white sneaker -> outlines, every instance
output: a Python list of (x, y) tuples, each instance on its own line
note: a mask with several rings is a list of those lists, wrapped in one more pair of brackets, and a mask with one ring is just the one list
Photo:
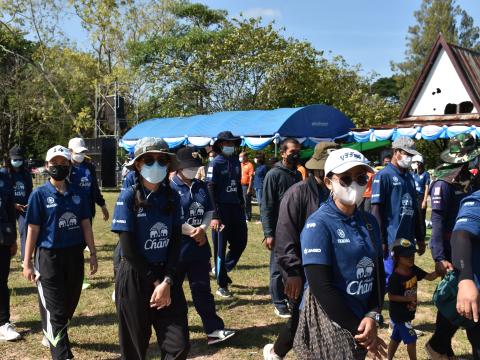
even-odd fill
[(274, 344), (268, 344), (264, 346), (263, 350), (263, 354), (264, 360), (282, 360), (283, 358), (274, 353), (273, 350)]
[(41, 342), (42, 346), (47, 347), (45, 348), (50, 348), (50, 343), (46, 336), (44, 335)]
[(17, 332), (15, 326), (8, 322), (6, 323), (0, 327), (0, 340), (10, 341), (14, 341), (20, 339), (21, 335)]
[(224, 329), (220, 329), (222, 330), (217, 330), (207, 335), (208, 339), (207, 340), (208, 345), (211, 345), (217, 343), (222, 342), (228, 339), (234, 335), (235, 335), (235, 331)]

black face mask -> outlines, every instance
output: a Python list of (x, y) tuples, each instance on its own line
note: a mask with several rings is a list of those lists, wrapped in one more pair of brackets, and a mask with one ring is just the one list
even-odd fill
[(48, 171), (49, 175), (54, 179), (58, 181), (62, 181), (63, 180), (69, 175), (70, 167), (71, 166), (59, 165), (50, 165)]
[(300, 156), (299, 153), (292, 153), (288, 155), (286, 161), (287, 159), (287, 163), (291, 165), (297, 165), (299, 161)]

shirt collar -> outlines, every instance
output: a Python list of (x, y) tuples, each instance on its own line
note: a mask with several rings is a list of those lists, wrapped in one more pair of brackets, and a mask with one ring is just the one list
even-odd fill
[(192, 178), (192, 183), (191, 187), (190, 187), (179, 177), (177, 173), (175, 173), (171, 180), (176, 186), (184, 186), (188, 188), (192, 188), (193, 188), (196, 183), (198, 183), (198, 179), (194, 178), (193, 180)]
[(326, 204), (333, 213), (340, 219), (344, 221), (347, 221), (356, 218), (356, 217), (358, 213), (358, 207), (356, 208), (351, 216), (349, 216), (345, 214), (339, 209), (338, 208), (333, 200), (334, 199), (330, 196), (326, 202)]
[(386, 167), (388, 167), (393, 171), (400, 176), (404, 176), (409, 172), (407, 171), (403, 172), (398, 168), (392, 164), (390, 163), (386, 165), (388, 166)]
[(60, 196), (67, 196), (70, 194), (71, 188), (71, 184), (67, 181), (65, 182), (66, 186), (66, 190), (64, 194), (60, 193), (51, 183), (49, 180), (47, 180), (46, 185), (47, 185), (47, 189), (50, 194)]

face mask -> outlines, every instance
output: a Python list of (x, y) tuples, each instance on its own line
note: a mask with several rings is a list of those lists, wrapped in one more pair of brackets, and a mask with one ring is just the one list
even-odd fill
[(331, 181), (333, 188), (333, 194), (342, 204), (350, 206), (353, 205), (358, 205), (362, 202), (364, 193), (366, 186), (359, 186), (354, 180), (349, 187), (344, 187), (339, 183), (335, 181)]
[(416, 163), (412, 163), (411, 168), (414, 170), (418, 170), (418, 164)]
[(239, 162), (243, 162), (244, 160), (244, 158), (243, 157), (239, 157)]
[(140, 173), (143, 178), (147, 181), (153, 184), (157, 184), (164, 180), (167, 174), (167, 166), (160, 166), (156, 160), (151, 166), (147, 166), (145, 163), (143, 166)]
[(412, 156), (406, 155), (401, 155), (401, 157), (398, 161), (398, 165), (402, 168), (404, 169), (408, 169), (410, 166), (412, 160)]
[(69, 174), (70, 168), (70, 166), (62, 165), (50, 165), (48, 168), (48, 172), (51, 177), (55, 180), (60, 181), (64, 180)]
[(187, 179), (191, 180), (194, 179), (198, 171), (198, 168), (196, 167), (192, 167), (190, 168), (186, 168), (181, 170), (182, 175)]
[(255, 164), (258, 164), (258, 159), (255, 158), (254, 161)]
[(291, 165), (297, 165), (299, 160), (299, 153), (292, 153), (287, 156), (287, 163)]
[(72, 154), (72, 159), (77, 163), (81, 163), (83, 162), (85, 158), (85, 154), (79, 153), (81, 154)]
[(18, 167), (22, 166), (23, 162), (23, 160), (11, 160), (11, 165), (16, 168), (20, 168)]
[(214, 157), (209, 157), (209, 160), (210, 162), (214, 160)]
[(227, 156), (231, 156), (234, 152), (235, 151), (235, 147), (231, 146), (224, 146), (222, 150), (223, 154)]

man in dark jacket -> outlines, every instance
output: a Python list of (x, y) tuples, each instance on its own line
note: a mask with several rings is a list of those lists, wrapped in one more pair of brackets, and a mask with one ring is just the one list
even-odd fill
[(265, 360), (275, 359), (275, 355), (282, 358), (291, 350), (299, 319), (299, 307), (303, 292), (304, 278), (300, 241), (300, 234), (308, 217), (318, 209), (319, 205), (328, 198), (329, 192), (323, 183), (325, 161), (330, 150), (338, 149), (338, 144), (331, 142), (323, 142), (316, 145), (313, 156), (304, 166), (314, 174), (303, 181), (295, 184), (286, 191), (281, 202), (276, 230), (275, 258), (280, 268), (285, 286), (285, 292), (289, 301), (291, 316), (286, 325), (280, 332), (275, 344), (267, 344), (264, 348), (264, 356)]
[(265, 176), (261, 206), (261, 218), (264, 235), (265, 246), (271, 251), (270, 262), (270, 291), (276, 314), (283, 318), (289, 318), (290, 314), (288, 310), (281, 273), (275, 260), (273, 251), (275, 244), (275, 232), (278, 218), (280, 203), (285, 192), (294, 184), (302, 180), (301, 174), (296, 170), (299, 159), (300, 145), (296, 139), (288, 138), (281, 143), (280, 152), (283, 161), (278, 162)]

